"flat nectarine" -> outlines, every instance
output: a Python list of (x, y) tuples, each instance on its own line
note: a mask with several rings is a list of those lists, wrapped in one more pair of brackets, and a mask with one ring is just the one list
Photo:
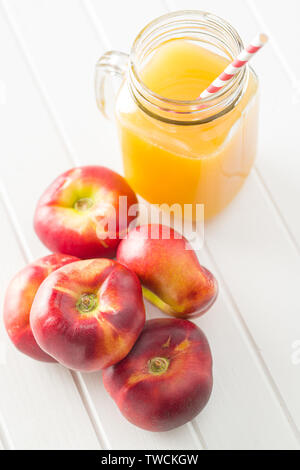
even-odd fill
[(184, 424), (194, 418), (205, 406), (210, 396), (212, 388), (212, 358), (208, 342), (202, 331), (194, 324), (188, 320), (164, 318), (147, 321), (143, 331), (129, 355), (119, 363), (103, 371), (103, 379), (105, 387), (115, 401), (123, 415), (132, 423), (144, 429), (152, 431), (166, 431)]
[(43, 349), (60, 363), (69, 368), (84, 371), (94, 371), (111, 365), (123, 359), (130, 351), (142, 330), (145, 320), (145, 313), (140, 282), (134, 273), (113, 260), (105, 259), (94, 259), (92, 260), (82, 260), (64, 267), (50, 275), (41, 286), (36, 295), (31, 309), (30, 318), (31, 325), (36, 341)]
[(4, 321), (6, 329), (11, 340), (18, 349), (22, 352), (37, 360), (48, 362), (55, 362), (55, 360), (41, 349), (36, 342), (32, 333), (30, 322), (30, 310), (35, 296), (41, 284), (50, 273), (65, 265), (79, 260), (76, 257), (60, 254), (52, 254), (39, 259), (23, 268), (21, 271), (16, 274), (10, 283), (6, 292), (4, 307)]
[[(125, 239), (120, 243), (117, 253), (118, 261), (136, 273), (142, 284), (145, 297), (164, 312), (172, 316), (186, 318), (197, 317), (206, 312), (212, 305), (217, 297), (218, 287), (216, 279), (209, 270), (200, 265), (196, 253), (191, 248), (186, 239), (170, 228), (162, 225), (142, 225), (130, 231)], [(152, 237), (154, 233), (156, 238)]]

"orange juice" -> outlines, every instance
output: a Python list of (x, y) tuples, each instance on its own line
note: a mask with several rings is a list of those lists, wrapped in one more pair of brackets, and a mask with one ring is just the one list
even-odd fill
[[(249, 68), (242, 93), (232, 106), (215, 116), (187, 124), (185, 115), (177, 122), (173, 122), (165, 111), (158, 110), (157, 117), (154, 112), (149, 113), (132, 96), (125, 81), (119, 93), (116, 106), (116, 115), (123, 157), (125, 175), (129, 183), (136, 192), (149, 202), (160, 204), (204, 204), (205, 219), (213, 216), (222, 210), (235, 196), (243, 184), (253, 164), (256, 155), (258, 101), (257, 94), (258, 85), (256, 74)], [(156, 97), (164, 99), (166, 103), (195, 100), (206, 87), (224, 70), (230, 59), (214, 51), (209, 50), (193, 41), (179, 38), (168, 41), (160, 45), (149, 54), (140, 68), (139, 75), (140, 80)]]

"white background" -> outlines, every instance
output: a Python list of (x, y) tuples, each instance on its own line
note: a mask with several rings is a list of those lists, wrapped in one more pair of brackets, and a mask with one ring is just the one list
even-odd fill
[[(126, 422), (104, 390), (100, 374), (78, 374), (57, 366), (35, 362), (17, 352), (8, 342), (1, 321), (0, 340), (0, 448), (33, 449), (89, 448), (104, 449), (232, 449), (299, 448), (300, 406), (300, 306), (299, 297), (300, 183), (299, 118), (300, 96), (300, 44), (298, 39), (300, 8), (299, 0), (280, 2), (268, 0), (180, 0), (172, 1), (150, 0), (1, 0), (0, 5), (0, 153), (1, 190), (0, 199), (0, 278), (1, 300), (10, 277), (29, 261), (47, 253), (32, 230), (32, 217), (37, 199), (48, 184), (61, 172), (76, 164), (102, 164), (122, 172), (121, 160), (113, 125), (102, 118), (95, 105), (93, 82), (94, 63), (104, 51), (112, 48), (128, 51), (135, 35), (148, 21), (168, 10), (187, 8), (208, 10), (229, 20), (238, 30), (245, 42), (262, 30), (271, 36), (270, 44), (253, 61), (261, 82), (260, 142), (257, 163), (242, 191), (226, 211), (206, 226), (206, 245), (199, 259), (217, 275), (221, 289), (218, 300), (210, 312), (196, 322), (209, 338), (214, 358), (214, 390), (208, 406), (193, 422), (172, 432), (160, 434), (145, 432)], [(158, 311), (147, 305), (149, 316), (158, 315)]]

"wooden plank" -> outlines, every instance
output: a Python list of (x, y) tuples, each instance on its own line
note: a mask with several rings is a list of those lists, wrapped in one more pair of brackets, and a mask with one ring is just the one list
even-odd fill
[[(13, 444), (12, 442), (1, 411), (0, 409), (0, 451), (3, 450), (13, 450), (14, 448)], [(0, 362), (0, 367), (5, 365), (6, 357), (6, 352), (7, 348), (6, 346), (6, 342), (2, 341), (1, 340), (2, 356)]]
[[(2, 15), (0, 15), (0, 33), (2, 44), (7, 43), (3, 52), (1, 76), (6, 85), (7, 97), (5, 106), (2, 107), (0, 115), (1, 128), (6, 130), (1, 135), (1, 152), (2, 156), (0, 160), (1, 176), (8, 184), (9, 193), (19, 209), (17, 218), (20, 226), (26, 225), (30, 239), (36, 243), (35, 256), (43, 255), (46, 251), (38, 242), (32, 230), (32, 215), (37, 195), (43, 188), (38, 186), (44, 175), (51, 174), (53, 155), (57, 155), (57, 164), (60, 165), (64, 153), (49, 120), (47, 113), (44, 109), (26, 68), (20, 59), (18, 50)], [(69, 372), (57, 366), (47, 366), (31, 361), (8, 345), (8, 362), (0, 368), (4, 386), (1, 386), (1, 408), (12, 440), (16, 448), (99, 448), (95, 434)], [(6, 217), (1, 209), (3, 224), (2, 234), (1, 257), (4, 268), (1, 275), (2, 299), (4, 294), (4, 290), (11, 276), (25, 264), (20, 253)], [(72, 418), (81, 423), (82, 429), (71, 426)], [(28, 113), (36, 117), (35, 125), (30, 124)], [(6, 334), (1, 329), (1, 340), (7, 344)], [(39, 178), (36, 169), (36, 161), (41, 162)], [(36, 182), (38, 189), (34, 192), (32, 181)], [(66, 163), (60, 166), (61, 171), (67, 167)]]
[[(249, 179), (244, 189), (227, 210), (206, 227), (206, 235), (207, 243), (215, 259), (247, 326), (257, 346), (257, 351), (263, 359), (280, 396), (287, 417), (300, 428), (300, 406), (297, 397), (300, 387), (299, 369), (291, 362), (292, 344), (299, 336), (299, 306), (296, 287), (299, 283), (299, 264), (295, 242), (299, 237), (299, 218), (295, 217), (298, 209), (300, 164), (295, 137), (297, 130), (298, 111), (292, 104), (292, 92), (288, 88), (289, 82), (284, 70), (279, 69), (275, 54), (270, 43), (267, 49), (256, 58), (255, 66), (259, 73), (261, 84), (261, 117), (260, 148), (257, 162), (258, 178), (254, 173)], [(242, 31), (244, 37), (250, 38), (260, 27), (244, 3), (231, 0), (225, 2), (203, 0), (202, 7), (227, 18)], [(196, 8), (196, 1), (190, 0), (184, 2), (184, 8)], [(175, 8), (183, 7), (183, 2), (176, 0), (173, 4)], [(288, 90), (285, 95), (278, 93), (278, 89)], [(277, 77), (272, 76), (274, 69), (278, 72)], [(285, 164), (281, 165), (284, 154)], [(281, 116), (290, 116), (283, 120)]]
[[(44, 29), (44, 23), (47, 19), (47, 14), (52, 14), (47, 1), (29, 1), (25, 4), (21, 1), (3, 3), (8, 6), (8, 12), (15, 6), (13, 21), (22, 19), (23, 8), (31, 15), (34, 10), (34, 14), (25, 25), (24, 33), (29, 33), (33, 25), (35, 38), (40, 36), (46, 38), (43, 44), (44, 50), (44, 55), (38, 71), (34, 70), (34, 80), (43, 95), (43, 100), (53, 119), (53, 127), (58, 129), (69, 158), (76, 161), (80, 160), (86, 163), (97, 162), (104, 159), (113, 166), (118, 166), (114, 131), (107, 120), (102, 121), (94, 98), (94, 67), (97, 60), (104, 52), (103, 47), (96, 33), (90, 26), (90, 22), (82, 6), (81, 0), (76, 0), (72, 2), (56, 2), (56, 7), (69, 14), (68, 27), (68, 34), (64, 35), (63, 39), (52, 32), (46, 37), (43, 33)], [(57, 107), (58, 113), (53, 107), (44, 86), (44, 75), (59, 94), (57, 98), (61, 104)], [(55, 25), (60, 31), (66, 28), (66, 15), (49, 16), (49, 27)], [(72, 9), (80, 13), (80, 21), (72, 21)], [(55, 67), (51, 68), (47, 64), (51, 56), (55, 63)], [(67, 77), (61, 72), (66, 68), (69, 72)], [(31, 56), (25, 52), (28, 61), (31, 65)], [(62, 46), (64, 51), (64, 56), (58, 52)], [(74, 47), (73, 37), (78, 38)], [(72, 144), (68, 138), (68, 135), (72, 135)], [(70, 72), (73, 78), (70, 82)], [(83, 37), (88, 33), (88, 38)], [(66, 114), (69, 119), (64, 119)], [(18, 26), (15, 32), (18, 33)]]
[(159, 0), (151, 0), (151, 2), (141, 2), (137, 0), (124, 1), (114, 0), (107, 2), (105, 6), (100, 2), (96, 0), (84, 0), (92, 20), (96, 26), (96, 28), (106, 39), (107, 47), (129, 53), (134, 40), (138, 34), (147, 23), (166, 12), (163, 2)]
[[(199, 418), (200, 431), (209, 448), (252, 447), (256, 448), (273, 447), (295, 447), (295, 442), (293, 436), (271, 388), (263, 373), (255, 355), (246, 340), (246, 335), (228, 302), (228, 298), (222, 295), (211, 313), (199, 321), (199, 326), (204, 325), (214, 350), (216, 383), (213, 397), (208, 408)], [(112, 141), (103, 144), (96, 139), (106, 122), (94, 114), (89, 77), (72, 73), (71, 62), (62, 60), (69, 54), (69, 43), (73, 45), (78, 63), (83, 63), (87, 55), (93, 64), (95, 59), (90, 54), (98, 54), (99, 47), (99, 39), (84, 21), (76, 2), (72, 1), (72, 13), (68, 21), (68, 41), (62, 40), (65, 31), (63, 18), (69, 14), (70, 2), (54, 2), (39, 10), (39, 24), (29, 22), (29, 11), (18, 2), (10, 2), (17, 7), (13, 11), (43, 82), (73, 145), (75, 154), (81, 155), (77, 148), (83, 148), (88, 138), (86, 127), (93, 130), (89, 135), (92, 140), (93, 156), (99, 154), (98, 162), (114, 166), (119, 158), (113, 155), (113, 160), (106, 158)], [(104, 426), (107, 439), (111, 447), (138, 448), (160, 448), (173, 446), (189, 448), (195, 444), (189, 431), (186, 439), (182, 440), (186, 428), (162, 435), (152, 435), (137, 430), (120, 417), (117, 409), (103, 392), (101, 383), (97, 373), (83, 377), (100, 419)], [(114, 9), (106, 7), (105, 12), (105, 24), (112, 37), (121, 43), (126, 40), (128, 30), (115, 28)], [(49, 45), (49, 31), (52, 22), (58, 15), (59, 8), (61, 19), (56, 28), (56, 34)], [(71, 97), (76, 95), (76, 90), (78, 95), (78, 110), (87, 110), (82, 117), (82, 112), (74, 113), (74, 109), (70, 107)], [(144, 5), (136, 4), (135, 17), (142, 17)], [(60, 75), (64, 77), (62, 83), (56, 81), (56, 63), (60, 64)], [(148, 314), (158, 314), (154, 309), (148, 308)], [(90, 156), (84, 153), (84, 161), (89, 160)], [(56, 55), (51, 54), (51, 47), (56, 51)], [(30, 1), (32, 8), (38, 4)], [(39, 35), (39, 43), (34, 39)], [(81, 42), (84, 36), (86, 45)], [(224, 344), (224, 337), (229, 339)]]
[[(218, 445), (224, 445), (230, 447), (230, 445), (245, 446), (249, 446), (251, 449), (251, 446), (255, 440), (255, 433), (257, 435), (257, 424), (254, 424), (252, 429), (253, 433), (252, 436), (248, 429), (243, 432), (243, 428), (241, 426), (238, 426), (232, 436), (230, 436), (229, 441), (224, 440), (224, 430), (223, 433), (223, 440), (218, 441)], [(105, 24), (106, 30), (113, 31), (114, 40), (114, 44), (116, 44), (116, 38), (117, 34), (120, 38), (118, 40), (120, 44), (123, 40), (122, 30), (114, 27), (114, 17), (112, 12), (109, 12), (111, 16), (108, 16), (108, 12), (106, 10)], [(262, 439), (259, 443), (259, 438), (254, 444), (259, 447), (264, 445), (267, 447), (272, 444), (266, 442), (266, 435), (271, 436), (271, 440), (274, 437), (281, 425), (277, 428), (273, 426), (273, 430), (276, 429), (276, 433), (272, 432), (272, 429), (266, 430), (262, 432)], [(287, 438), (290, 443), (295, 442), (291, 435), (291, 431), (287, 424), (287, 420), (282, 416), (281, 417), (285, 423), (285, 427), (284, 434)], [(272, 387), (264, 375), (259, 359), (255, 366), (258, 370), (266, 384), (268, 383), (269, 388), (273, 388)], [(261, 415), (261, 411), (259, 411), (259, 405), (256, 404), (255, 410), (257, 413), (255, 416), (254, 422), (256, 423)], [(209, 434), (209, 430), (204, 431), (201, 425), (201, 431), (206, 441)], [(253, 396), (252, 393), (256, 398), (257, 396), (254, 391), (251, 393), (248, 388), (248, 394), (245, 395), (245, 399), (247, 400), (249, 395)], [(246, 18), (248, 13), (245, 9), (244, 11), (239, 11), (239, 14)], [(269, 205), (265, 205), (262, 211), (262, 213), (266, 210), (269, 214), (270, 210)], [(198, 2), (192, 2), (191, 8), (199, 8)], [(189, 8), (188, 2), (182, 2), (182, 8)], [(256, 180), (253, 184), (255, 192), (257, 186), (260, 186)], [(248, 422), (247, 417), (244, 416), (241, 422)], [(276, 436), (274, 442), (273, 440), (273, 445), (278, 447), (278, 442), (276, 442)], [(234, 400), (231, 404), (232, 406), (231, 410), (234, 410)], [(252, 348), (252, 361), (255, 356)], [(247, 337), (247, 328), (244, 332)], [(269, 423), (273, 421), (271, 420), (266, 419)], [(278, 401), (275, 399), (276, 403), (278, 408)], [(211, 427), (211, 430), (215, 430), (215, 427)], [(212, 437), (216, 440), (214, 433)], [(258, 383), (255, 380), (253, 383), (254, 384)], [(270, 416), (275, 416), (271, 412)], [(211, 445), (214, 446), (213, 442), (212, 440)], [(228, 6), (223, 4), (223, 8), (224, 7)], [(201, 416), (199, 420), (201, 424)], [(279, 443), (283, 443), (279, 439)], [(200, 6), (205, 9), (203, 5)], [(263, 410), (264, 406), (260, 409)], [(220, 3), (218, 1), (218, 6)], [(232, 329), (231, 333), (234, 331)], [(207, 9), (209, 9), (207, 5)], [(227, 421), (228, 423), (228, 416)], [(100, 20), (100, 14), (99, 17)], [(274, 395), (274, 389), (273, 392)]]
[[(84, 449), (99, 448), (95, 434), (69, 372), (60, 366), (40, 363), (32, 360), (16, 351), (9, 341), (1, 320), (0, 331), (0, 343), (6, 346), (5, 360), (0, 363), (0, 373), (1, 379), (0, 396), (1, 412), (3, 423), (2, 429), (8, 448), (10, 440), (15, 449)], [(19, 249), (1, 200), (0, 202), (0, 215), (2, 222), (0, 254), (2, 262), (2, 268), (0, 274), (0, 294), (3, 299), (8, 280), (24, 265), (24, 259)], [(7, 430), (9, 436), (5, 435)]]
[[(94, 117), (95, 103), (91, 101), (92, 78), (86, 73), (74, 73), (73, 66), (78, 61), (80, 70), (86, 66), (86, 56), (91, 58), (91, 70), (99, 51), (99, 44), (79, 1), (69, 0), (63, 2), (55, 0), (50, 2), (29, 1), (25, 4), (21, 2), (10, 2), (9, 12), (13, 6), (13, 24), (16, 17), (17, 24), (14, 30), (21, 42), (29, 68), (25, 65), (19, 51), (8, 49), (4, 59), (7, 66), (7, 80), (15, 95), (11, 98), (7, 125), (8, 129), (7, 137), (2, 144), (9, 149), (10, 169), (0, 163), (0, 168), (8, 189), (9, 196), (16, 211), (25, 240), (31, 252), (36, 256), (44, 251), (32, 232), (32, 214), (38, 195), (61, 169), (74, 163), (74, 153), (63, 145), (55, 129), (63, 129), (68, 141), (74, 149), (79, 161), (83, 163), (97, 162), (116, 167), (118, 155), (110, 157), (113, 146), (113, 137), (110, 146), (105, 145), (105, 124), (100, 125), (101, 118), (98, 113)], [(96, 425), (102, 415), (103, 403), (107, 403), (106, 408), (109, 417), (105, 422), (99, 421), (104, 432), (103, 440), (110, 447), (119, 448), (121, 444), (126, 448), (143, 448), (145, 441), (141, 431), (124, 421), (123, 434), (118, 434), (120, 418), (115, 415), (115, 406), (102, 389), (100, 374), (94, 375), (95, 381), (93, 408), (97, 414), (95, 421)], [(190, 427), (183, 427), (172, 433), (164, 434), (160, 436), (147, 433), (147, 448), (152, 449), (169, 447), (192, 449), (201, 447)], [(15, 48), (15, 44), (10, 32), (2, 26), (3, 41), (10, 43), (10, 47)], [(92, 142), (95, 147), (92, 154), (79, 151), (87, 145), (88, 151)], [(17, 139), (10, 140), (16, 128), (21, 130)], [(44, 108), (42, 100), (54, 119), (53, 124)], [(15, 175), (13, 169), (22, 165), (22, 173)], [(18, 76), (22, 76), (22, 88), (17, 87)], [(88, 383), (89, 375), (81, 375), (83, 382)], [(30, 187), (30, 191), (24, 191), (24, 180)], [(67, 59), (70, 51), (77, 51), (71, 59)], [(68, 38), (66, 41), (65, 26), (68, 22)], [(14, 56), (13, 70), (8, 66)], [(34, 85), (38, 85), (42, 101)], [(63, 79), (57, 83), (57, 74)], [(59, 114), (59, 127), (55, 120)], [(94, 57), (89, 56), (90, 51), (94, 51)], [(82, 432), (78, 418), (78, 429)], [(33, 74), (33, 80), (29, 73), (30, 69)], [(55, 22), (55, 35), (52, 34)], [(26, 44), (22, 38), (23, 34), (26, 39)], [(89, 397), (93, 394), (88, 389)]]
[[(247, 333), (241, 325), (238, 311), (230, 302), (223, 283), (219, 282), (221, 287), (218, 301), (209, 313), (195, 322), (206, 332), (211, 345), (214, 361), (214, 388), (212, 397), (207, 407), (199, 417), (198, 423), (204, 438), (210, 449), (264, 449), (299, 448), (297, 441), (281, 409), (280, 404), (266, 376), (252, 347), (252, 343)], [(221, 281), (217, 266), (204, 251), (200, 256), (201, 262), (215, 273), (220, 281)], [(228, 429), (228, 435), (224, 436), (226, 425)]]
[(247, 0), (248, 5), (256, 17), (259, 23), (266, 28), (272, 39), (272, 44), (276, 49), (279, 60), (288, 73), (295, 87), (294, 90), (298, 104), (300, 99), (300, 45), (297, 39), (296, 34), (299, 24), (300, 8), (300, 4), (298, 0), (287, 0), (284, 5), (280, 2), (273, 2), (271, 9), (269, 0)]
[[(271, 35), (270, 42), (263, 52), (257, 55), (253, 62), (255, 69), (259, 75), (261, 90), (260, 137), (259, 151), (256, 166), (262, 181), (279, 211), (282, 218), (295, 244), (300, 246), (300, 219), (294, 215), (298, 212), (300, 167), (299, 152), (296, 143), (296, 137), (298, 130), (298, 117), (299, 89), (294, 87), (290, 75), (273, 48)], [(247, 2), (241, 2), (237, 0), (230, 0), (226, 3), (219, 0), (205, 0), (201, 2), (201, 9), (206, 9), (230, 21), (236, 28), (245, 42), (250, 40), (258, 32), (264, 28), (258, 23), (252, 12), (247, 6)], [(278, 42), (282, 43), (278, 37), (284, 36), (284, 30), (288, 28), (289, 16), (289, 8), (281, 10), (282, 26), (278, 31), (276, 37)], [(198, 2), (194, 0), (174, 0), (172, 4), (169, 0), (169, 4), (173, 5), (174, 9), (183, 8), (197, 8)], [(300, 69), (296, 69), (296, 75), (300, 73)], [(268, 25), (267, 18), (264, 18), (266, 24)], [(285, 90), (279, 94), (278, 90)]]

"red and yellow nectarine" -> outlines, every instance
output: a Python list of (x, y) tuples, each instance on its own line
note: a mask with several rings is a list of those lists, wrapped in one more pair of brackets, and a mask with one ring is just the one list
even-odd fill
[[(126, 239), (122, 240), (118, 248), (117, 255), (118, 261), (136, 273), (142, 284), (145, 297), (164, 312), (172, 316), (186, 318), (197, 317), (205, 313), (212, 305), (217, 297), (218, 289), (217, 281), (210, 271), (201, 266), (195, 253), (186, 239), (170, 228), (165, 226), (152, 224), (139, 226), (129, 232)], [(152, 237), (154, 233), (156, 238)]]
[[(86, 166), (71, 169), (58, 177), (43, 194), (36, 208), (34, 220), (35, 231), (43, 243), (52, 251), (74, 255), (80, 258), (113, 257), (120, 239), (120, 232), (126, 231), (129, 224), (135, 217), (135, 215), (129, 216), (129, 208), (138, 203), (136, 195), (122, 176), (107, 168), (99, 166)], [(123, 208), (122, 223), (120, 225), (119, 208), (121, 196), (126, 197), (126, 208)]]
[(105, 387), (115, 401), (123, 415), (132, 423), (144, 429), (152, 431), (166, 431), (184, 424), (194, 418), (205, 406), (210, 396), (212, 388), (212, 358), (208, 342), (202, 331), (194, 324), (188, 320), (164, 318), (147, 321), (143, 331), (129, 355), (119, 363), (103, 371), (103, 379)]
[(40, 347), (53, 357), (60, 363), (69, 368), (82, 371), (95, 371), (114, 364), (124, 358), (132, 348), (143, 328), (145, 321), (145, 313), (140, 282), (134, 273), (113, 260), (105, 259), (95, 259), (91, 260), (82, 260), (64, 267), (50, 275), (41, 286), (36, 295), (31, 310), (30, 319), (33, 332), (36, 340)]
[(16, 274), (10, 283), (7, 289), (4, 304), (4, 321), (6, 329), (11, 340), (20, 351), (37, 360), (48, 362), (55, 362), (55, 360), (41, 349), (36, 342), (32, 333), (30, 322), (30, 309), (37, 291), (41, 284), (48, 275), (59, 268), (65, 265), (79, 260), (76, 257), (60, 254), (52, 254), (39, 259), (23, 268), (20, 272)]

